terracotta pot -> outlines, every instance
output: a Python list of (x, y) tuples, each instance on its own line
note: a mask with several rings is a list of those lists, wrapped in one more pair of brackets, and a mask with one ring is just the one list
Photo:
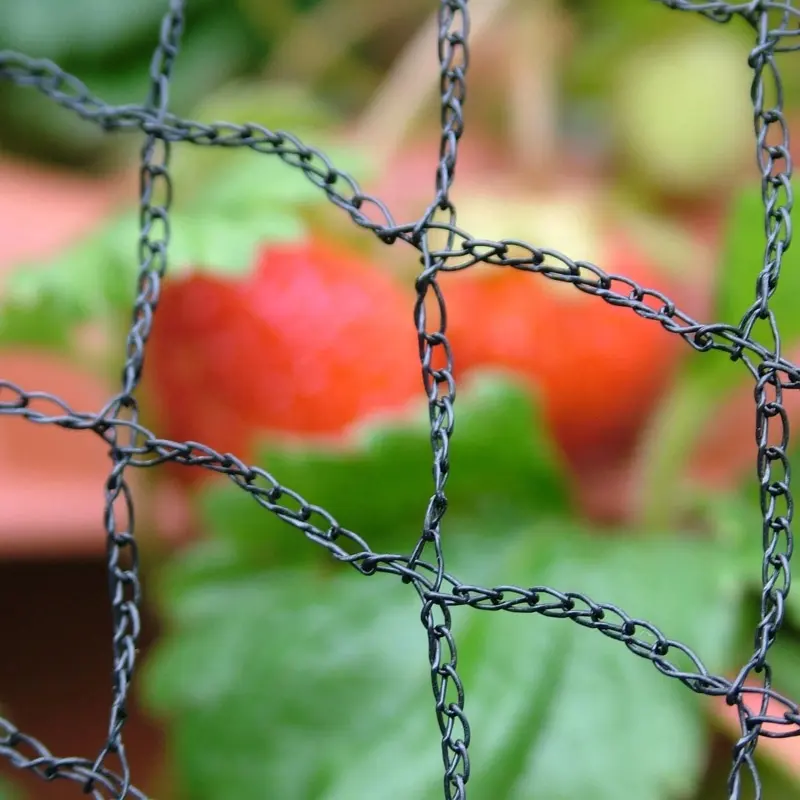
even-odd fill
[[(52, 425), (37, 425), (23, 419), (3, 416), (0, 425), (0, 556), (56, 556), (103, 552), (103, 485), (110, 467), (104, 443), (92, 433), (65, 430)], [(89, 230), (114, 208), (121, 196), (136, 190), (128, 176), (112, 176), (103, 180), (80, 177), (27, 164), (1, 162), (0, 173), (0, 292), (3, 278), (15, 264), (30, 259), (47, 258)], [(0, 349), (0, 376), (28, 390), (47, 391), (63, 398), (75, 409), (90, 411), (101, 407), (114, 390), (89, 372), (52, 355), (23, 349)], [(162, 507), (171, 513), (161, 527), (169, 535), (184, 528), (180, 501), (157, 494), (150, 507)], [(53, 413), (53, 404), (37, 405), (38, 410)], [(134, 485), (143, 476), (132, 475)]]

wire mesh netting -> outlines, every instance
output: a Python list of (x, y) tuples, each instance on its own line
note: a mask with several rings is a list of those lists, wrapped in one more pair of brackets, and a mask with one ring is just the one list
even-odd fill
[[(94, 96), (82, 82), (53, 63), (14, 52), (0, 52), (0, 78), (32, 88), (108, 132), (141, 133), (139, 275), (119, 392), (99, 411), (76, 411), (54, 396), (0, 380), (0, 413), (42, 424), (93, 432), (108, 444), (111, 464), (105, 486), (105, 521), (113, 629), (113, 694), (106, 745), (93, 757), (61, 757), (5, 719), (0, 719), (0, 751), (10, 764), (47, 780), (74, 780), (95, 797), (145, 797), (134, 785), (123, 742), (126, 706), (136, 660), (141, 598), (133, 500), (125, 471), (171, 462), (224, 474), (267, 510), (364, 576), (380, 573), (394, 576), (417, 591), (429, 645), (429, 664), (444, 767), (443, 794), (449, 800), (465, 800), (470, 776), (470, 733), (450, 611), (461, 605), (484, 611), (509, 611), (565, 618), (613, 639), (695, 693), (723, 697), (739, 711), (740, 735), (734, 747), (727, 789), (730, 798), (740, 798), (748, 773), (757, 799), (762, 794), (754, 756), (759, 738), (800, 735), (800, 705), (774, 691), (768, 653), (782, 624), (790, 580), (793, 504), (787, 453), (789, 434), (783, 394), (800, 386), (800, 368), (782, 355), (779, 326), (769, 300), (778, 289), (782, 259), (791, 242), (792, 170), (777, 54), (800, 50), (800, 11), (791, 1), (757, 0), (740, 3), (658, 0), (667, 10), (692, 11), (720, 24), (740, 16), (755, 32), (750, 58), (757, 159), (761, 178), (766, 244), (751, 307), (742, 309), (740, 324), (703, 323), (691, 318), (660, 292), (548, 248), (516, 240), (487, 241), (459, 228), (451, 192), (464, 123), (469, 27), (468, 0), (440, 0), (438, 54), (441, 70), (441, 139), (433, 199), (420, 220), (399, 225), (381, 200), (362, 192), (356, 181), (294, 135), (255, 124), (206, 123), (177, 117), (169, 112), (169, 87), (184, 25), (184, 0), (171, 0), (151, 63), (149, 95), (144, 103), (111, 106)], [(540, 586), (473, 586), (447, 571), (441, 526), (447, 510), (446, 484), (451, 468), (449, 454), (455, 419), (453, 356), (447, 336), (446, 301), (437, 279), (441, 272), (463, 270), (480, 263), (532, 273), (530, 280), (554, 279), (643, 318), (641, 324), (660, 325), (700, 353), (715, 351), (743, 364), (753, 377), (756, 412), (757, 466), (763, 525), (761, 610), (751, 656), (733, 681), (711, 673), (698, 655), (645, 620), (576, 592)], [(422, 535), (407, 554), (376, 553), (360, 535), (341, 526), (331, 512), (304, 498), (263, 469), (199, 443), (164, 440), (140, 424), (136, 392), (168, 262), (172, 187), (169, 166), (170, 148), (177, 142), (210, 147), (245, 148), (277, 157), (299, 171), (354, 221), (388, 245), (401, 241), (421, 254), (414, 309), (424, 390), (428, 401), (433, 462), (433, 488), (422, 517)], [(60, 414), (40, 411), (42, 400), (58, 406)]]

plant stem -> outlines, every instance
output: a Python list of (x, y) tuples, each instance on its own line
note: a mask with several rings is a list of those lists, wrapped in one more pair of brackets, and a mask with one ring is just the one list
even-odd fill
[[(431, 64), (435, 62), (438, 16), (434, 13), (418, 31), (403, 51), (367, 109), (355, 125), (355, 139), (372, 149), (379, 164), (389, 161), (400, 147), (424, 106), (439, 88), (439, 71), (431, 69)], [(471, 8), (470, 28), (472, 44), (488, 31), (508, 5), (511, 0), (484, 0)]]
[(399, 22), (421, 9), (423, 0), (406, 0), (402, 3), (387, 4), (357, 0), (323, 0), (306, 13), (293, 15), (287, 35), (281, 38), (266, 68), (266, 77), (273, 78), (287, 75), (304, 82), (317, 80), (323, 72), (342, 59), (350, 48), (388, 23)]
[(509, 25), (511, 46), (509, 93), (511, 140), (516, 162), (522, 170), (540, 177), (552, 172), (557, 154), (560, 103), (559, 92), (559, 67), (564, 26), (564, 18), (560, 8), (560, 0), (527, 0), (518, 6)]
[(710, 402), (711, 394), (705, 382), (696, 378), (697, 373), (690, 372), (678, 378), (669, 394), (665, 397), (656, 415), (647, 428), (634, 462), (638, 485), (634, 515), (637, 522), (647, 529), (667, 529), (681, 511), (680, 488), (683, 470), (689, 461), (694, 443), (709, 418), (713, 406)]

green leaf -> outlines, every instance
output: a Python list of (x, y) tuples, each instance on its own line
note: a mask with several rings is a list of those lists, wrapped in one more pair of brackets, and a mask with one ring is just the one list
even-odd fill
[[(752, 384), (752, 377), (742, 361), (733, 362), (725, 352), (713, 351), (688, 358), (645, 432), (641, 447), (640, 498), (643, 517), (648, 524), (663, 527), (677, 508), (675, 500), (682, 479), (686, 460), (698, 438), (730, 391)], [(751, 187), (738, 195), (730, 212), (712, 319), (733, 326), (738, 325), (755, 298), (757, 277), (763, 265), (765, 244), (764, 219), (760, 190)], [(800, 339), (800, 315), (796, 314), (795, 299), (800, 291), (800, 250), (796, 243), (784, 253), (779, 285), (769, 304), (775, 313), (785, 350)], [(751, 333), (752, 338), (773, 350), (766, 322), (759, 322)]]
[[(68, 72), (78, 75), (94, 94), (110, 105), (143, 102), (149, 89), (153, 41), (166, 8), (162, 0), (143, 0), (131, 8), (116, 9), (101, 0), (78, 0), (67, 7), (58, 0), (8, 0), (0, 4), (0, 41), (7, 33), (7, 45), (35, 57), (49, 56)], [(7, 85), (0, 88), (0, 124), (3, 128), (4, 144), (35, 158), (97, 168), (125, 164), (138, 158), (139, 137), (108, 136), (101, 128), (79, 118), (74, 112), (58, 108), (53, 101), (40, 93)], [(211, 0), (193, 4), (191, 21), (181, 41), (181, 67), (170, 82), (170, 110), (182, 116), (199, 99), (241, 71), (252, 59), (251, 38), (240, 15), (221, 8)], [(99, 12), (81, 11), (75, 5), (98, 6)], [(77, 24), (77, 33), (66, 32)], [(15, 18), (10, 26), (7, 16)]]
[[(202, 189), (178, 195), (170, 220), (169, 269), (172, 275), (191, 268), (228, 273), (240, 273), (252, 266), (259, 244), (292, 241), (302, 238), (307, 231), (299, 210), (315, 200), (325, 202), (325, 195), (298, 172), (279, 162), (278, 158), (240, 152), (227, 167), (207, 176)], [(138, 247), (139, 230), (138, 211), (128, 210), (115, 216), (46, 263), (20, 265), (9, 275), (0, 306), (0, 344), (35, 344), (57, 349), (66, 348), (70, 328), (87, 321), (126, 312), (131, 305), (139, 266)]]
[[(285, 485), (301, 493), (308, 501), (329, 510), (343, 526), (367, 537), (374, 548), (408, 548), (420, 535), (426, 504), (433, 491), (428, 413), (421, 402), (400, 418), (373, 420), (354, 431), (348, 447), (309, 443), (268, 444), (258, 461)], [(451, 444), (452, 473), (447, 484), (449, 507), (443, 530), (457, 529), (461, 521), (494, 520), (498, 526), (511, 519), (537, 519), (550, 514), (569, 514), (569, 495), (565, 478), (528, 390), (509, 379), (487, 373), (464, 385), (457, 402), (457, 429)], [(220, 483), (204, 491), (202, 502), (205, 523), (220, 537), (234, 539), (250, 550), (255, 564), (261, 559), (274, 560), (279, 554), (306, 557), (314, 555), (303, 536), (275, 518), (234, 485)]]
[[(170, 82), (170, 110), (183, 116), (208, 92), (215, 90), (239, 72), (246, 62), (248, 54), (243, 32), (243, 21), (236, 15), (231, 15), (230, 11), (219, 13), (210, 8), (208, 13), (198, 13), (199, 9), (195, 6), (193, 18), (181, 42), (181, 70), (176, 70)], [(119, 104), (144, 101), (150, 85), (148, 48), (144, 48), (135, 59), (115, 64), (115, 68), (110, 71), (102, 60), (90, 71), (82, 70), (80, 74), (92, 91), (108, 103)], [(138, 143), (134, 141), (133, 145), (138, 153)], [(158, 17), (163, 13), (163, 2)]]
[[(170, 217), (169, 268), (171, 275), (193, 268), (222, 273), (242, 273), (252, 266), (259, 244), (294, 241), (307, 234), (303, 214), (313, 204), (328, 203), (324, 191), (312, 184), (300, 171), (285, 164), (275, 155), (228, 151), (211, 154), (210, 161), (188, 159), (180, 163), (187, 174)], [(84, 322), (127, 311), (131, 304), (139, 266), (138, 253), (139, 213), (130, 209), (114, 217), (47, 262), (20, 265), (9, 275), (0, 306), (0, 344), (33, 344), (58, 349), (66, 348), (70, 329)], [(352, 149), (339, 147), (329, 151), (336, 163), (355, 172), (368, 173), (369, 162)]]
[[(719, 495), (707, 494), (700, 499), (708, 520), (729, 545), (735, 554), (735, 568), (739, 575), (742, 587), (753, 595), (751, 610), (758, 610), (761, 591), (762, 569), (764, 554), (762, 543), (762, 525), (757, 484), (753, 481), (740, 490)], [(800, 593), (795, 583), (786, 598), (786, 624), (792, 628), (800, 628)], [(753, 639), (758, 620), (753, 618), (748, 621), (747, 643), (742, 651), (748, 659), (753, 647)], [(780, 642), (769, 652), (780, 655), (782, 646)], [(800, 682), (797, 682), (797, 697), (800, 701)], [(779, 546), (779, 552), (785, 551), (785, 545)], [(795, 634), (786, 632), (790, 638)], [(784, 674), (790, 674), (783, 667)]]
[[(27, 0), (23, 2), (7, 0), (0, 5), (0, 44), (39, 57), (43, 56), (60, 60), (65, 55), (86, 57), (118, 52), (123, 47), (150, 33), (157, 26), (165, 11), (163, 0), (141, 0), (134, 6), (113, 6), (102, 0), (74, 0), (67, 6), (59, 0)], [(210, 6), (212, 0), (200, 0), (197, 6)]]
[(18, 787), (14, 786), (4, 779), (0, 779), (0, 800), (22, 800), (26, 795), (21, 792)]
[[(730, 390), (753, 381), (743, 362), (734, 363), (723, 352), (710, 352), (689, 358), (649, 428), (642, 448), (643, 456), (642, 505), (648, 508), (648, 519), (664, 524), (675, 494), (675, 488), (691, 446)], [(763, 265), (765, 244), (764, 219), (760, 190), (749, 188), (738, 195), (731, 210), (723, 253), (713, 319), (731, 325), (738, 325), (755, 299), (757, 277)], [(800, 337), (800, 316), (796, 312), (796, 298), (800, 290), (800, 250), (796, 243), (784, 253), (779, 285), (769, 304), (775, 313), (785, 348)], [(766, 322), (761, 322), (752, 330), (751, 337), (773, 350)]]
[[(304, 216), (311, 207), (329, 203), (324, 191), (310, 182), (300, 170), (283, 163), (277, 155), (209, 148), (185, 148), (177, 150), (171, 166), (177, 194), (170, 219), (169, 273), (195, 268), (217, 272), (238, 273), (250, 268), (259, 244), (297, 240), (306, 234)], [(139, 212), (130, 210), (119, 214), (46, 263), (24, 264), (11, 273), (0, 306), (0, 344), (35, 344), (57, 349), (66, 347), (70, 329), (83, 322), (127, 311), (132, 301), (138, 268)], [(371, 166), (369, 159), (353, 147), (335, 146), (324, 150), (337, 166), (369, 179)], [(282, 119), (291, 117), (291, 109), (300, 106), (300, 92), (288, 86), (257, 95)], [(231, 92), (233, 106), (256, 102), (252, 88), (245, 86)], [(309, 120), (324, 117), (321, 107), (306, 115)], [(281, 99), (286, 101), (290, 111), (282, 110)]]
[(300, 205), (326, 201), (324, 193), (316, 187), (298, 170), (290, 168), (274, 155), (240, 151), (234, 153), (224, 152), (225, 163), (220, 162), (211, 173), (213, 180), (205, 182), (196, 192), (191, 206), (207, 213), (218, 212), (230, 215), (243, 213), (252, 216), (267, 209), (284, 208), (288, 205)]
[[(227, 149), (198, 148), (188, 151), (175, 165), (176, 184), (181, 187), (182, 197), (190, 199), (186, 207), (208, 213), (222, 213), (226, 215), (263, 215), (266, 209), (306, 206), (317, 204), (329, 204), (325, 192), (309, 180), (300, 169), (286, 164), (274, 152), (252, 152), (246, 149), (235, 151)], [(328, 146), (323, 142), (319, 147), (336, 167), (352, 174), (361, 182), (369, 180), (374, 168), (370, 161), (352, 148)], [(320, 168), (322, 162), (315, 161)]]
[[(133, 295), (133, 282), (129, 280), (124, 291), (125, 263), (120, 240), (116, 235), (122, 226), (119, 220), (112, 225), (84, 239), (45, 264), (29, 264), (19, 267), (8, 276), (0, 305), (0, 345), (21, 344), (40, 345), (59, 350), (67, 347), (70, 329), (88, 320), (95, 319), (107, 312), (110, 299), (122, 294), (127, 298)], [(135, 238), (128, 238), (131, 243), (129, 263), (135, 265)], [(130, 275), (134, 275), (136, 270), (129, 268)]]
[(568, 5), (580, 30), (581, 44), (574, 56), (563, 65), (569, 89), (579, 94), (602, 95), (614, 78), (614, 72), (633, 49), (642, 46), (686, 24), (683, 15), (665, 13), (665, 9), (654, 3), (641, 3), (636, 0), (571, 0)]
[(253, 79), (244, 79), (228, 84), (204, 98), (192, 112), (193, 116), (202, 120), (227, 120), (237, 124), (252, 122), (261, 124), (272, 130), (287, 130), (302, 137), (328, 130), (341, 122), (341, 114), (335, 106), (314, 92), (304, 83), (283, 83), (276, 80), (265, 81), (257, 77)]
[[(225, 213), (252, 213), (253, 206), (300, 205), (328, 202), (324, 191), (309, 181), (300, 169), (287, 165), (270, 147), (254, 153), (248, 148), (177, 148), (172, 159), (173, 176), (184, 197), (192, 197), (194, 205), (203, 209), (221, 210)], [(287, 130), (307, 144), (321, 150), (336, 167), (352, 174), (362, 183), (374, 177), (376, 167), (369, 155), (357, 147), (335, 142), (339, 139), (331, 134), (341, 121), (334, 108), (310, 92), (307, 86), (273, 82), (266, 84), (260, 80), (229, 83), (208, 98), (193, 112), (193, 116), (204, 121), (226, 120), (241, 125), (252, 123), (263, 126), (274, 132)]]
[(40, 295), (28, 302), (11, 301), (7, 303), (0, 313), (0, 346), (29, 346), (45, 348), (54, 352), (67, 353), (69, 342), (64, 331), (73, 324), (80, 322), (83, 316), (77, 308), (68, 306), (52, 292), (43, 291)]
[[(661, 403), (658, 413), (649, 427), (643, 447), (643, 505), (650, 507), (650, 519), (663, 523), (673, 502), (674, 489), (692, 445), (731, 389), (752, 383), (752, 378), (742, 361), (734, 362), (723, 352), (710, 352), (691, 356), (672, 385), (670, 395)], [(759, 189), (749, 188), (738, 195), (732, 207), (723, 251), (713, 319), (731, 325), (738, 325), (746, 311), (754, 303), (757, 277), (763, 265), (765, 241), (762, 201)], [(769, 305), (775, 313), (785, 349), (800, 337), (800, 316), (796, 312), (796, 297), (800, 291), (800, 249), (795, 243), (784, 255), (778, 288)], [(759, 322), (750, 335), (769, 349), (773, 348), (766, 322)]]
[[(760, 189), (750, 187), (739, 194), (734, 202), (728, 221), (728, 228), (721, 263), (721, 274), (714, 318), (730, 324), (738, 324), (746, 311), (755, 302), (757, 277), (763, 267), (766, 239), (764, 227), (764, 213)], [(795, 244), (784, 253), (778, 287), (770, 302), (770, 306), (775, 313), (784, 342), (790, 342), (800, 335), (800, 317), (797, 313), (796, 300), (800, 287), (800, 248)]]
[(268, 242), (294, 241), (304, 237), (305, 229), (301, 221), (290, 213), (283, 213), (271, 210), (255, 216), (233, 219), (202, 215), (176, 214), (172, 216), (169, 255), (171, 274), (177, 274), (191, 268), (209, 272), (230, 274), (245, 273), (251, 269), (258, 247)]
[[(236, 573), (216, 555), (206, 560), (196, 554), (170, 570), (165, 598), (169, 633), (146, 666), (143, 680), (149, 706), (169, 718), (178, 772), (191, 800), (273, 796), (288, 800), (343, 800), (441, 797), (440, 738), (433, 710), (426, 642), (415, 591), (385, 574), (368, 580), (345, 568), (327, 577), (315, 569)], [(700, 704), (692, 693), (616, 642), (566, 620), (458, 608), (454, 613), (454, 628), (472, 735), (472, 790), (476, 797), (619, 800), (619, 771), (625, 772), (625, 795), (640, 800), (670, 800), (691, 790), (704, 763), (705, 724)], [(542, 520), (533, 526), (485, 528), (480, 536), (456, 530), (447, 542), (448, 570), (477, 585), (534, 584), (586, 591), (594, 600), (618, 604), (635, 617), (651, 619), (666, 634), (700, 650), (708, 667), (716, 671), (726, 662), (737, 619), (740, 588), (715, 542), (662, 537), (654, 540), (593, 538), (563, 522)]]

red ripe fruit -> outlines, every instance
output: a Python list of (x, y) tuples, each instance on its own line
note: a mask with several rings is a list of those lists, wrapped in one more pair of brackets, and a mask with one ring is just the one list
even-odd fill
[[(521, 376), (536, 391), (548, 428), (565, 456), (576, 467), (605, 462), (628, 453), (661, 394), (668, 386), (683, 344), (654, 321), (643, 319), (629, 309), (616, 307), (595, 296), (537, 274), (526, 274), (515, 269), (479, 268), (446, 276), (442, 280), (448, 312), (448, 336), (452, 346), (457, 377), (476, 367), (492, 367)], [(606, 272), (628, 276), (644, 288), (664, 290), (665, 277), (648, 267), (647, 259), (636, 253), (632, 245), (618, 237), (606, 245)], [(647, 304), (654, 308), (659, 304), (651, 299)]]
[(239, 280), (205, 273), (165, 280), (148, 352), (145, 373), (162, 435), (173, 439), (197, 441), (250, 460), (254, 455), (253, 446), (260, 436), (340, 437), (352, 425), (374, 415), (401, 411), (412, 399), (423, 397), (416, 337), (412, 319), (413, 299), (389, 274), (362, 258), (318, 240), (267, 246), (259, 253), (253, 273)]

